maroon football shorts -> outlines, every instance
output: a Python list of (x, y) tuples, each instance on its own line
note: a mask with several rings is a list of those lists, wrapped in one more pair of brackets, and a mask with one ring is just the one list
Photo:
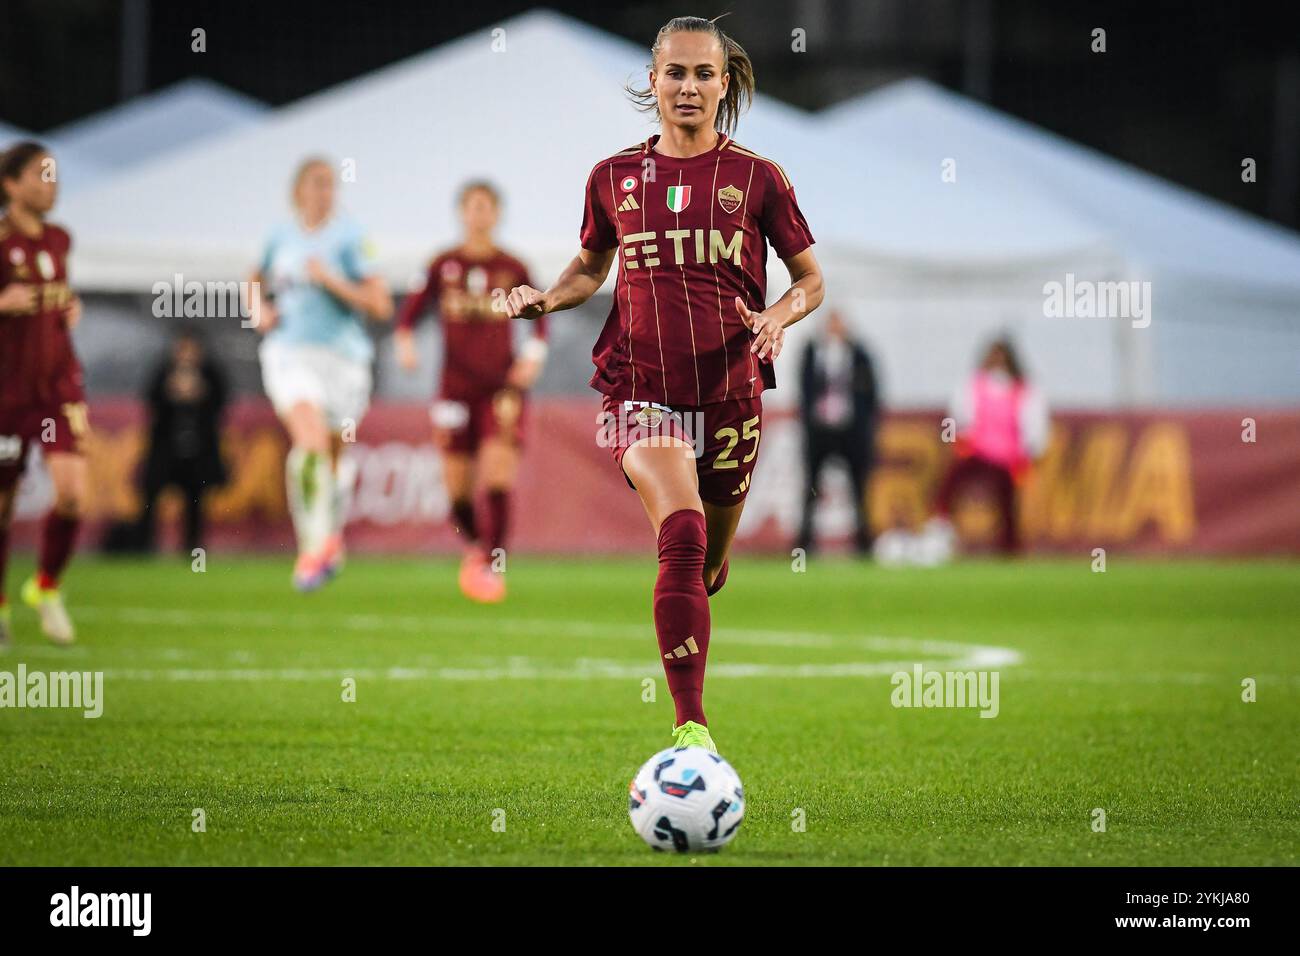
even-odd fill
[[(694, 456), (701, 500), (722, 507), (737, 504), (745, 499), (758, 458), (762, 417), (761, 397), (753, 397), (700, 406), (666, 406), (653, 403), (616, 400), (605, 395), (602, 405), (602, 443), (609, 447), (616, 463), (622, 468), (623, 455), (629, 447), (643, 440), (668, 442), (676, 438), (692, 446), (682, 452)], [(636, 488), (628, 477), (629, 486)]]
[(504, 388), (492, 394), (468, 400), (438, 398), (429, 412), (438, 437), (438, 444), (443, 452), (451, 454), (475, 454), (484, 442), (498, 436), (503, 437), (518, 448), (522, 443), (526, 400), (525, 394), (516, 389)]
[(16, 486), (23, 472), (29, 449), (39, 443), (44, 455), (54, 452), (84, 454), (84, 446), (89, 433), (88, 408), (83, 400), (50, 405), (12, 409), (0, 409), (0, 490), (9, 490)]

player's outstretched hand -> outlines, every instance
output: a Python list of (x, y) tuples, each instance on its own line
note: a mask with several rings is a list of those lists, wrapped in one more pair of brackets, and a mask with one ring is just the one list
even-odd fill
[(760, 359), (770, 356), (773, 361), (779, 355), (784, 343), (785, 329), (778, 319), (766, 312), (754, 312), (747, 307), (740, 297), (735, 297), (735, 304), (742, 321), (756, 335), (750, 351), (756, 353)]
[(512, 288), (506, 300), (506, 309), (508, 317), (513, 318), (536, 319), (546, 313), (545, 295), (541, 291), (525, 285)]

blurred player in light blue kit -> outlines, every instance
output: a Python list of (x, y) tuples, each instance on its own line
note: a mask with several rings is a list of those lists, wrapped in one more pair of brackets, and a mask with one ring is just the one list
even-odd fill
[(293, 181), (292, 195), (295, 217), (273, 230), (253, 279), (250, 307), (257, 329), (265, 336), (259, 351), (265, 389), (292, 442), (286, 465), (287, 493), (299, 549), (293, 581), (299, 591), (315, 590), (337, 573), (343, 561), (342, 529), (346, 519), (352, 480), (340, 466), (344, 439), (351, 439), (371, 400), (373, 347), (364, 320), (390, 321), (394, 310), (391, 294), (369, 258), (359, 226), (335, 207), (336, 184), (332, 166), (324, 159), (310, 158), (300, 164)]

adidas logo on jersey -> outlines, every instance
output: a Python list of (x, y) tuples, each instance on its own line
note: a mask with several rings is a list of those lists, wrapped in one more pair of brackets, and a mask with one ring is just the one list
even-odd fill
[(629, 195), (617, 208), (617, 212), (627, 212), (636, 210), (640, 208), (634, 196)]
[(732, 496), (737, 496), (746, 491), (750, 483), (752, 476), (752, 472), (744, 478), (737, 489), (732, 492)]
[(693, 636), (690, 636), (684, 643), (679, 645), (671, 652), (663, 655), (665, 659), (682, 658), (691, 654), (698, 654), (699, 650), (698, 646)]

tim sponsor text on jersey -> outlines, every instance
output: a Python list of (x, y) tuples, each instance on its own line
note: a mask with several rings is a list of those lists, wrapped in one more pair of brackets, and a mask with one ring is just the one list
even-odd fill
[[(670, 229), (663, 233), (663, 238), (673, 244), (672, 263), (678, 266), (686, 264), (687, 249), (693, 250), (695, 264), (716, 264), (721, 261), (729, 261), (740, 268), (743, 231), (739, 229), (733, 230), (729, 239), (724, 239), (724, 234), (718, 229), (698, 229)], [(628, 269), (638, 268), (642, 262), (648, 267), (660, 266), (661, 262), (660, 244), (656, 241), (660, 235), (653, 231), (626, 234), (623, 238), (622, 252), (624, 265)]]

